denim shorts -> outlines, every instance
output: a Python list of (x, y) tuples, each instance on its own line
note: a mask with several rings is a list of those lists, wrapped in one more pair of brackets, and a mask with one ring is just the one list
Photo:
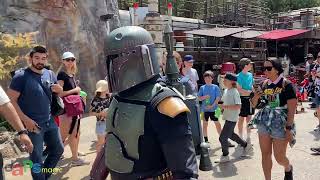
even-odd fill
[(96, 134), (99, 135), (105, 135), (106, 133), (106, 121), (97, 121), (96, 124)]
[(261, 124), (257, 124), (258, 134), (263, 134), (268, 135), (273, 138), (276, 139), (281, 139), (281, 140), (285, 139), (285, 129), (284, 127), (282, 128), (271, 126), (269, 132), (268, 129), (266, 126), (267, 125)]

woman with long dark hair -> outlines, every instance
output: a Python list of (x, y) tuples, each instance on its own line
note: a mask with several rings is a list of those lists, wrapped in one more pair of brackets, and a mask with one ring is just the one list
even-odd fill
[(260, 106), (261, 110), (256, 114), (252, 121), (253, 123), (257, 125), (258, 130), (260, 147), (262, 155), (262, 164), (264, 175), (266, 180), (271, 180), (272, 158), (272, 150), (277, 163), (284, 167), (285, 175), (284, 180), (293, 180), (293, 167), (286, 155), (288, 142), (292, 146), (295, 142), (294, 137), (295, 133), (294, 118), (297, 102), (296, 94), (291, 82), (285, 79), (282, 74), (283, 70), (281, 63), (277, 58), (270, 58), (264, 62), (263, 70), (268, 79), (264, 81), (261, 87), (257, 89), (252, 101), (253, 101), (253, 106)]

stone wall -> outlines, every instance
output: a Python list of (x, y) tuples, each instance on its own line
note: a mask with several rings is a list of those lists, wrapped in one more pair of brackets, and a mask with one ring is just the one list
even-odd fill
[(117, 0), (0, 0), (0, 12), (1, 30), (8, 33), (31, 32), (39, 31), (35, 40), (37, 44), (45, 45), (49, 51), (49, 63), (53, 65), (54, 71), (58, 69), (61, 64), (61, 56), (64, 51), (72, 51), (78, 59), (78, 64), (79, 72), (76, 78), (80, 80), (80, 87), (92, 96), (95, 88), (96, 81), (105, 77), (104, 58), (103, 52), (104, 46), (104, 37), (109, 31), (119, 26), (119, 21), (116, 15), (111, 21), (109, 25), (99, 19), (100, 15), (111, 13), (118, 14), (118, 5)]

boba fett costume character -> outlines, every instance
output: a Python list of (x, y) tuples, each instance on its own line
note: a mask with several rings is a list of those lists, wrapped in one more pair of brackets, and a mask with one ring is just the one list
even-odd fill
[(111, 91), (115, 94), (108, 111), (107, 132), (107, 141), (105, 149), (106, 155), (106, 160), (105, 162), (113, 180), (159, 179), (178, 179), (189, 180), (198, 178), (198, 170), (195, 152), (189, 123), (187, 117), (189, 110), (183, 102), (183, 98), (179, 92), (172, 88), (167, 87), (156, 82), (160, 77), (159, 72), (160, 70), (153, 41), (149, 32), (142, 28), (133, 26), (119, 28), (111, 32), (107, 38), (106, 45), (108, 76), (108, 80)]

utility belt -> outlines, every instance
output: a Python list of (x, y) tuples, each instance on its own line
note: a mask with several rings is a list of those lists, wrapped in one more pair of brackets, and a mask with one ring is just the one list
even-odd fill
[[(166, 171), (168, 172), (162, 173), (162, 174), (155, 177), (150, 178), (153, 180), (173, 180), (172, 172), (170, 171)], [(148, 180), (148, 179), (149, 178), (145, 179)]]
[[(151, 173), (153, 172), (149, 173), (154, 175), (137, 175), (133, 174), (125, 175), (121, 175), (117, 173), (113, 174), (111, 171), (111, 178), (115, 180), (129, 179), (144, 180), (172, 180), (174, 179), (172, 173), (172, 172), (167, 169), (166, 169), (161, 172), (161, 171), (157, 173)], [(148, 172), (147, 174), (149, 174)]]

